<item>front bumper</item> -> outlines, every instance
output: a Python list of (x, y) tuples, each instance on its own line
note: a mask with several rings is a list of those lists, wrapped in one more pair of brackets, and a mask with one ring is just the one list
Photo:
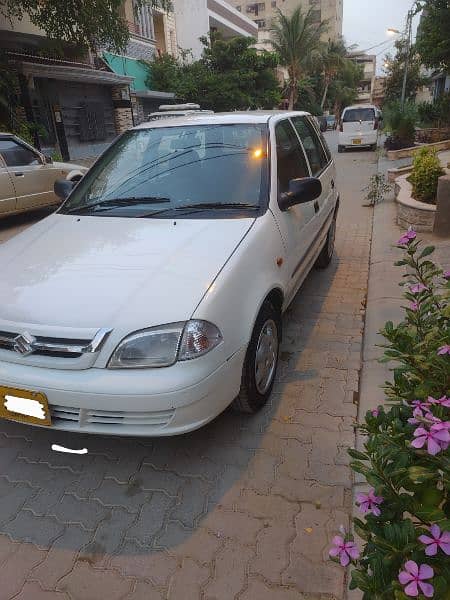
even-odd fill
[[(211, 373), (200, 377), (198, 381), (192, 382), (192, 370), (195, 364), (179, 363), (166, 369), (136, 370), (125, 370), (89, 369), (82, 371), (65, 371), (32, 367), (0, 362), (0, 385), (40, 392), (47, 396), (52, 418), (51, 429), (73, 432), (125, 436), (170, 436), (189, 432), (201, 427), (219, 415), (233, 401), (239, 391), (246, 348), (242, 348)], [(183, 371), (188, 374), (183, 387)], [(162, 389), (166, 378), (166, 392)]]

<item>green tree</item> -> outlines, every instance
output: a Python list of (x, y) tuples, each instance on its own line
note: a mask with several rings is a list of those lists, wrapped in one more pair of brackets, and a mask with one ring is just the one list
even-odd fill
[(355, 103), (358, 96), (358, 86), (363, 74), (363, 67), (350, 59), (346, 59), (335, 76), (330, 83), (327, 102), (327, 106), (335, 115), (338, 121), (344, 107)]
[[(129, 37), (128, 27), (121, 13), (123, 0), (0, 0), (0, 13), (10, 20), (15, 19), (21, 20), (25, 14), (29, 16), (31, 23), (45, 31), (48, 38), (71, 43), (80, 47), (85, 47), (93, 49), (105, 46), (118, 51), (122, 50), (127, 44)], [(171, 0), (138, 0), (138, 4), (148, 4), (153, 7), (171, 8)]]
[[(387, 79), (386, 78), (385, 99), (387, 103), (397, 100), (401, 97), (407, 54), (408, 50), (406, 41), (399, 40), (395, 43), (396, 53), (394, 57), (389, 54), (385, 56), (385, 62), (387, 66), (385, 67)], [(422, 66), (422, 61), (414, 46), (410, 51), (410, 57), (408, 66), (408, 70), (406, 90), (406, 100), (414, 101), (418, 89), (428, 83), (428, 78), (421, 74)]]
[(416, 48), (422, 60), (423, 64), (432, 68), (443, 68), (450, 69), (450, 6), (448, 0), (425, 0), (417, 3), (419, 9), (424, 9), (420, 26), (418, 30), (416, 44)]
[(288, 76), (287, 89), (289, 101), (289, 109), (293, 109), (298, 97), (298, 86), (302, 78), (310, 72), (315, 61), (318, 61), (323, 53), (324, 45), (320, 38), (329, 28), (325, 21), (318, 23), (314, 22), (313, 11), (309, 10), (305, 15), (299, 6), (290, 16), (286, 16), (278, 9), (271, 30), (271, 36), (270, 43), (278, 55), (280, 65), (287, 69)]
[(248, 38), (237, 37), (230, 40), (222, 40), (214, 36), (211, 41), (203, 37), (204, 48), (201, 59), (194, 62), (189, 53), (185, 53), (178, 59), (167, 55), (157, 58), (150, 64), (151, 72), (151, 82), (154, 89), (174, 92), (177, 97), (189, 102), (199, 102), (202, 108), (223, 111), (271, 108), (278, 105), (281, 99), (280, 89), (274, 71), (277, 64), (277, 56), (273, 53), (265, 51), (260, 52), (251, 47), (255, 40)]
[(323, 111), (326, 100), (330, 84), (344, 66), (346, 61), (347, 49), (343, 40), (339, 39), (338, 41), (329, 41), (321, 58), (323, 77), (323, 92), (320, 104)]

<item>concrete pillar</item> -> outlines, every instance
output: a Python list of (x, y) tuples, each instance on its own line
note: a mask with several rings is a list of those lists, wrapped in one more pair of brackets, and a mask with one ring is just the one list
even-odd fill
[(132, 106), (130, 96), (130, 92), (128, 86), (114, 86), (111, 91), (114, 109), (114, 120), (116, 132), (117, 134), (121, 134), (134, 126), (133, 119)]
[(433, 232), (438, 235), (450, 238), (450, 175), (440, 176), (439, 180), (437, 194), (436, 213)]

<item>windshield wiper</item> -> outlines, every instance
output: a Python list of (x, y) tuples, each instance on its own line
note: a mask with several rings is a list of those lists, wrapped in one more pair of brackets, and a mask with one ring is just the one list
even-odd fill
[(162, 214), (166, 212), (189, 210), (199, 211), (211, 209), (249, 209), (258, 210), (260, 206), (248, 203), (220, 203), (201, 203), (181, 205), (173, 207), (167, 207), (163, 209), (140, 215), (140, 218), (150, 217)]
[[(66, 211), (66, 214), (75, 213), (81, 211), (83, 212), (95, 208), (104, 206), (104, 208), (99, 210), (108, 210), (117, 207), (126, 207), (131, 205), (148, 204), (155, 204), (171, 202), (171, 199), (166, 197), (152, 196), (146, 197), (130, 197), (106, 199), (95, 202), (87, 205), (75, 207)], [(97, 213), (101, 211), (93, 211)]]

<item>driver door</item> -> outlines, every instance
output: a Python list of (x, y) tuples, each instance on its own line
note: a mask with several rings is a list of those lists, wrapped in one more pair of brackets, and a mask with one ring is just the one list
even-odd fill
[[(300, 285), (309, 269), (307, 256), (314, 239), (316, 207), (315, 201), (312, 201), (293, 206), (285, 211), (281, 211), (277, 202), (274, 208), (274, 215), (281, 233), (285, 246), (289, 272), (288, 295), (292, 297)], [(275, 127), (276, 155), (277, 198), (284, 192), (289, 191), (289, 183), (291, 179), (311, 177), (310, 169), (303, 149), (290, 120), (286, 119), (277, 123)]]

